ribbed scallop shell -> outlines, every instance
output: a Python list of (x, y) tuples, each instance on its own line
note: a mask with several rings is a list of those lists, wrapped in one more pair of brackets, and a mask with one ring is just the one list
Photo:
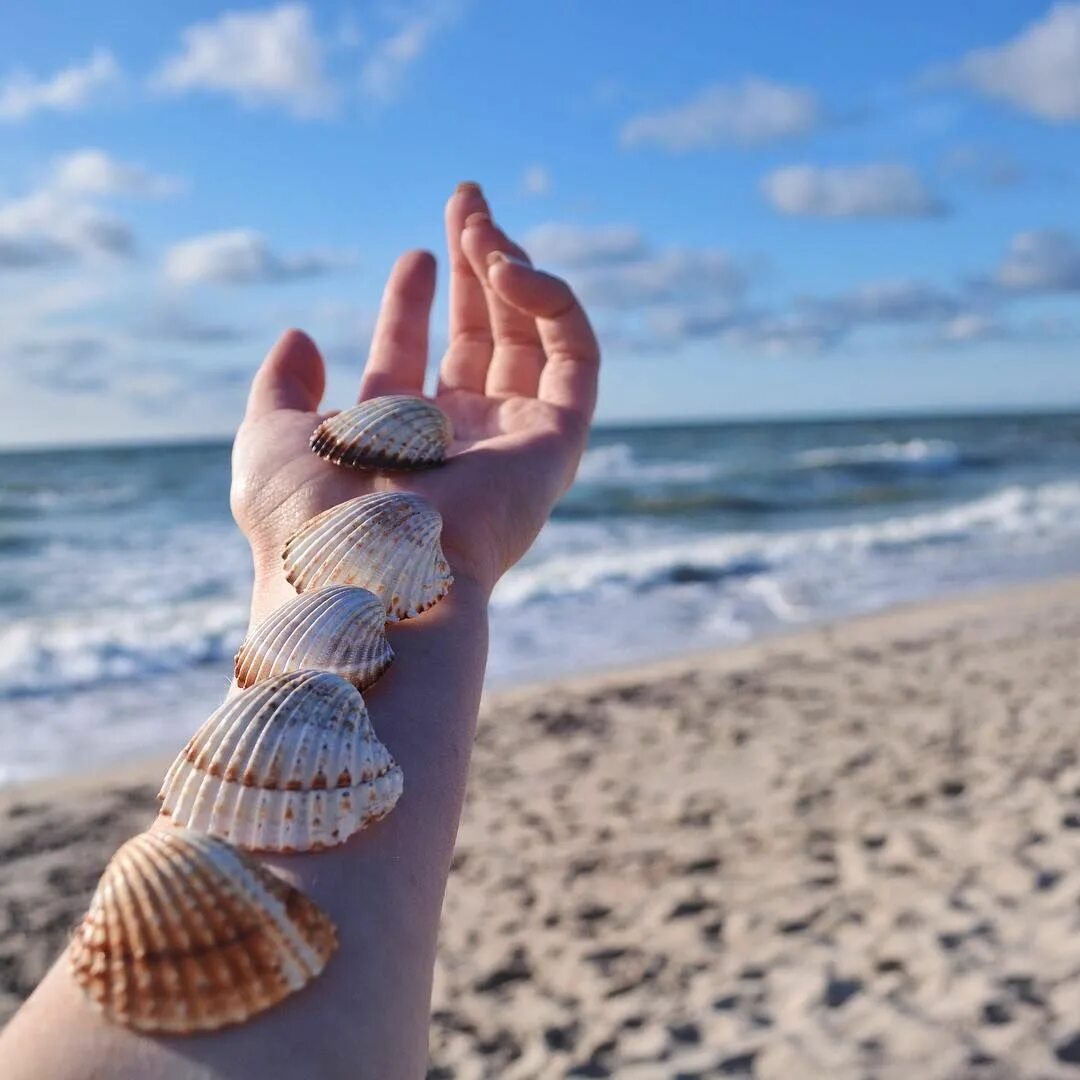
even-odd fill
[(236, 682), (242, 689), (282, 673), (307, 669), (333, 671), (361, 689), (373, 684), (391, 663), (394, 655), (385, 635), (385, 610), (381, 600), (368, 590), (350, 586), (335, 586), (302, 594), (276, 610), (251, 632), (238, 651), (235, 662)]
[(313, 518), (287, 541), (283, 554), (287, 579), (301, 592), (337, 583), (362, 586), (384, 599), (390, 622), (419, 615), (446, 595), (454, 579), (439, 544), (443, 520), (437, 510), (419, 495), (403, 492), (386, 492), (362, 496), (334, 507)]
[(298, 671), (266, 680), (227, 701), (207, 720), (170, 767), (159, 794), (163, 813), (178, 825), (209, 833), (248, 850), (309, 851), (335, 845), (392, 810), (403, 790), (402, 771), (376, 736), (360, 693), (346, 681), (326, 671)]
[(367, 400), (322, 422), (311, 435), (310, 446), (314, 453), (336, 464), (363, 469), (404, 470), (421, 469), (441, 464), (454, 436), (450, 419), (435, 405), (424, 398), (402, 395), (391, 395)]
[(69, 945), (69, 964), (75, 980), (94, 1005), (112, 1020), (143, 1031), (179, 1034), (212, 1030), (242, 1021), (275, 1005), (320, 974), (338, 944), (333, 923), (304, 895), (225, 842), (205, 835), (178, 829), (143, 833), (123, 845), (108, 864), (84, 919)]

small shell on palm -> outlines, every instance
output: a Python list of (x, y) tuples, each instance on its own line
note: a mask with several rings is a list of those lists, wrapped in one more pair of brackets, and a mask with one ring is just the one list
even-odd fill
[(336, 929), (326, 915), (302, 894), (223, 840), (179, 829), (143, 833), (124, 844), (108, 864), (84, 919), (69, 945), (68, 958), (74, 979), (93, 1004), (111, 1020), (143, 1031), (179, 1034), (212, 1030), (242, 1021), (273, 1006), (318, 976), (337, 947)]
[(385, 635), (385, 609), (380, 598), (365, 589), (349, 586), (335, 586), (302, 594), (276, 610), (251, 632), (238, 651), (235, 662), (236, 683), (241, 689), (283, 673), (305, 669), (332, 671), (362, 689), (374, 683), (391, 663), (394, 654)]
[(310, 447), (315, 454), (336, 464), (362, 469), (411, 470), (426, 468), (442, 463), (453, 438), (453, 429), (449, 418), (434, 404), (423, 398), (404, 395), (393, 395), (370, 399), (322, 421), (311, 436)]
[(308, 851), (335, 845), (392, 810), (403, 790), (402, 772), (374, 732), (361, 694), (342, 678), (329, 672), (305, 670), (271, 678), (228, 700), (201, 727), (170, 767), (159, 794), (163, 813), (178, 825), (206, 832), (249, 850)]
[(389, 621), (417, 616), (445, 596), (454, 579), (439, 544), (443, 520), (437, 510), (418, 495), (399, 491), (365, 495), (334, 507), (313, 518), (287, 541), (283, 554), (287, 579), (301, 592), (333, 584), (349, 584), (367, 588), (385, 601)]

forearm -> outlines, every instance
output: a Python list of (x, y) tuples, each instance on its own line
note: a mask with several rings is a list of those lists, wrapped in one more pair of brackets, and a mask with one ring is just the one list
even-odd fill
[[(387, 674), (364, 694), (376, 729), (404, 770), (406, 791), (392, 814), (336, 849), (308, 855), (266, 857), (266, 862), (293, 881), (334, 919), (340, 932), (340, 948), (322, 977), (295, 997), (247, 1024), (207, 1036), (151, 1040), (105, 1022), (82, 999), (68, 975), (62, 958), (0, 1040), (0, 1064), (5, 1076), (229, 1076), (305, 1074), (317, 1059), (320, 1076), (421, 1077), (425, 1070), (430, 989), (439, 914), (464, 794), (487, 648), (487, 590), (460, 578), (446, 599), (421, 618), (388, 628), (397, 659)], [(276, 583), (256, 589), (252, 616), (260, 616), (287, 596)]]

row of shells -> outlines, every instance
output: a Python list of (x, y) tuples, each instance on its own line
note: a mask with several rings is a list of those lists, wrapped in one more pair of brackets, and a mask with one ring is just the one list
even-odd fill
[[(453, 579), (440, 545), (442, 522), (438, 511), (417, 495), (395, 491), (361, 496), (314, 517), (287, 541), (283, 554), (285, 574), (299, 594), (250, 632), (235, 658), (235, 680), (240, 690), (211, 715), (177, 756), (162, 782), (160, 823), (126, 843), (111, 859), (68, 950), (70, 971), (89, 1000), (111, 1020), (140, 1030), (176, 1034), (212, 1030), (255, 1016), (319, 976), (337, 947), (336, 929), (319, 907), (245, 852), (312, 852), (339, 844), (392, 811), (403, 791), (403, 772), (374, 731), (361, 691), (374, 683), (394, 660), (385, 624), (419, 616), (447, 594)], [(443, 462), (453, 435), (449, 421), (436, 406), (422, 399), (399, 396), (374, 399), (324, 420), (311, 437), (311, 451), (339, 466), (387, 471), (430, 467)]]

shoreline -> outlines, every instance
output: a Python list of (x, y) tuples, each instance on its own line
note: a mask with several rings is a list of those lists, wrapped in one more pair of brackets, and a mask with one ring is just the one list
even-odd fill
[[(1080, 704), (1080, 577), (909, 604), (717, 650), (501, 690), (484, 696), (466, 807), (446, 897), (434, 984), (430, 1077), (502, 1077), (728, 1075), (749, 1077), (915, 1075), (931, 1080), (1080, 1077), (1080, 943), (1074, 911), (1080, 882), (1080, 761), (1071, 722)], [(148, 822), (165, 761), (157, 760), (10, 786), (0, 799), (0, 1020), (9, 1015), (62, 947), (113, 849)]]
[[(495, 682), (483, 692), (482, 711), (544, 693), (554, 687), (577, 694), (629, 680), (653, 680), (705, 665), (718, 670), (754, 661), (758, 654), (782, 643), (831, 632), (839, 635), (888, 633), (907, 622), (917, 625), (929, 619), (960, 617), (1010, 601), (1019, 607), (1056, 600), (1068, 593), (1080, 604), (1080, 574), (1068, 573), (1017, 584), (996, 584), (980, 589), (964, 588), (929, 599), (904, 600), (880, 609), (772, 629), (746, 641), (711, 646), (689, 651), (676, 651), (642, 663), (602, 664), (592, 668), (575, 668), (564, 674)], [(89, 773), (59, 772), (0, 785), (0, 810), (20, 792), (48, 791), (55, 785), (74, 783), (78, 791), (91, 790), (106, 783), (122, 783), (159, 772), (163, 775), (175, 752), (164, 751), (122, 758), (96, 766)], [(184, 673), (171, 673), (163, 677), (182, 684)], [(177, 752), (190, 735), (190, 731), (177, 740)], [(220, 681), (216, 671), (211, 678)]]

